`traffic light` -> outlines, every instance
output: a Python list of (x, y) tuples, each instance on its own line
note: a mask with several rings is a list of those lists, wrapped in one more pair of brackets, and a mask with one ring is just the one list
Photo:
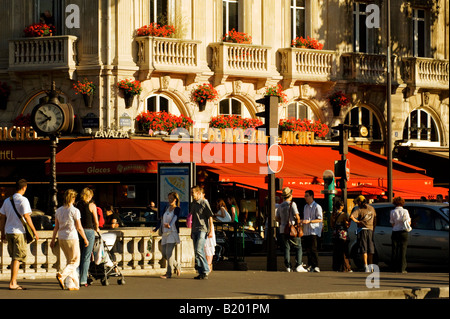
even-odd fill
[(349, 132), (348, 130), (353, 128), (353, 126), (345, 124), (340, 124), (337, 126), (331, 128), (339, 131), (339, 137), (338, 135), (339, 144), (338, 148), (339, 152), (340, 155), (344, 154), (344, 155), (348, 153), (348, 140)]
[(347, 164), (347, 160), (338, 160), (336, 161), (335, 162), (335, 177), (340, 178), (347, 180), (347, 174), (346, 170)]
[(256, 100), (256, 103), (263, 104), (264, 106), (264, 111), (257, 113), (256, 112), (256, 116), (264, 118), (264, 124), (255, 128), (258, 130), (261, 129), (265, 129), (266, 136), (278, 136), (278, 110), (279, 98), (276, 96), (265, 96), (264, 98)]

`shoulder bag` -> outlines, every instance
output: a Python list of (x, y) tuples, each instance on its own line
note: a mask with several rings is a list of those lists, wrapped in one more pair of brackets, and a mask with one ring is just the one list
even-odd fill
[(402, 211), (404, 212), (403, 217), (403, 225), (404, 223), (403, 227), (406, 232), (411, 232), (412, 228), (406, 217), (405, 211), (406, 212), (408, 211), (406, 210)]
[(25, 234), (27, 245), (35, 240), (34, 234), (31, 228), (22, 215), (21, 217), (17, 210), (14, 203), (13, 197), (11, 195), (10, 200), (10, 201), (15, 212), (22, 223), (24, 227), (25, 231)]
[(289, 211), (288, 222), (285, 227), (284, 233), (290, 237), (294, 238), (295, 237), (302, 237), (303, 235), (303, 228), (301, 224), (297, 223), (297, 220), (293, 226), (290, 222), (290, 220), (292, 205), (292, 201), (290, 204)]

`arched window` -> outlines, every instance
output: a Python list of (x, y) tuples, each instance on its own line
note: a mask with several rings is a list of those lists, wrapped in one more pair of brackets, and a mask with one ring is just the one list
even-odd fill
[(250, 117), (250, 113), (242, 102), (234, 98), (228, 98), (230, 99), (225, 99), (220, 101), (219, 105), (218, 114), (221, 115), (238, 115), (244, 117)]
[(178, 108), (172, 100), (164, 96), (160, 95), (153, 95), (149, 97), (148, 97), (146, 101), (146, 107), (147, 111), (154, 112), (164, 111), (175, 115), (179, 115), (181, 114)]
[(164, 25), (168, 23), (168, 0), (150, 0), (150, 21), (151, 23), (155, 22), (161, 25)]
[(347, 124), (360, 127), (364, 126), (368, 129), (367, 136), (362, 135), (360, 129), (354, 129), (350, 131), (350, 137), (352, 138), (374, 140), (382, 140), (381, 128), (378, 120), (374, 113), (369, 109), (363, 106), (356, 106), (348, 113), (345, 119), (345, 124)]
[(287, 108), (287, 119), (293, 118), (297, 119), (301, 119), (314, 120), (314, 121), (318, 120), (318, 119), (312, 110), (309, 106), (301, 102), (296, 102), (289, 104)]
[(408, 117), (405, 123), (403, 131), (403, 140), (409, 143), (428, 145), (437, 144), (439, 147), (439, 136), (436, 124), (434, 120), (430, 114), (426, 111), (422, 109), (418, 109), (411, 112)]

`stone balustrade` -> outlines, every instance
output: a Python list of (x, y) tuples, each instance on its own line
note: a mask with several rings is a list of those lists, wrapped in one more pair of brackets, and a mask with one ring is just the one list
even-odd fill
[[(117, 235), (115, 244), (111, 251), (114, 256), (119, 268), (124, 275), (148, 275), (165, 273), (166, 265), (162, 257), (160, 250), (160, 243), (161, 237), (156, 233), (152, 232), (152, 228), (144, 227), (127, 227), (114, 230), (102, 231), (100, 233), (113, 233)], [(40, 237), (37, 243), (35, 242), (28, 246), (27, 261), (23, 263), (19, 272), (19, 278), (46, 277), (54, 278), (58, 270), (66, 264), (64, 255), (57, 244), (53, 250), (50, 246), (53, 231), (38, 231)], [(180, 228), (180, 244), (176, 246), (175, 253), (176, 258), (181, 265), (183, 271), (193, 271), (195, 261), (192, 241), (190, 237), (190, 229), (184, 228)], [(5, 242), (0, 244), (0, 278), (4, 279), (9, 278), (10, 274), (9, 266), (11, 262), (7, 249), (7, 244)]]
[(280, 72), (284, 79), (288, 81), (294, 82), (298, 80), (301, 81), (313, 81), (324, 82), (333, 80), (336, 76), (336, 52), (334, 51), (308, 49), (292, 48), (285, 48), (279, 50), (281, 57), (281, 63)]
[[(352, 52), (353, 53), (345, 53), (341, 54), (342, 70), (343, 79), (359, 82), (373, 84), (382, 84), (386, 82), (387, 60), (386, 55), (376, 54), (372, 54)], [(395, 61), (396, 57), (392, 55), (392, 78), (393, 82), (396, 82), (396, 74)]]
[(271, 58), (271, 47), (258, 45), (223, 42), (213, 43), (210, 46), (212, 50), (212, 55), (211, 70), (215, 73), (216, 79), (216, 84), (223, 82), (228, 76), (237, 77), (243, 76), (248, 78), (267, 79), (271, 77), (271, 68), (270, 64)]
[(401, 72), (403, 81), (409, 85), (416, 87), (431, 88), (436, 88), (443, 89), (448, 88), (449, 78), (449, 60), (441, 60), (429, 58), (421, 58), (417, 57), (413, 58), (402, 58), (402, 72)]
[(69, 71), (71, 79), (76, 68), (77, 60), (77, 52), (76, 47), (77, 37), (68, 35), (64, 36), (59, 36), (41, 37), (14, 39), (9, 41), (9, 71), (40, 71), (48, 69), (58, 70), (59, 69)]
[(143, 36), (135, 38), (138, 45), (138, 49), (137, 64), (141, 71), (155, 71), (181, 73), (195, 73), (200, 71), (199, 48), (201, 41), (158, 37)]

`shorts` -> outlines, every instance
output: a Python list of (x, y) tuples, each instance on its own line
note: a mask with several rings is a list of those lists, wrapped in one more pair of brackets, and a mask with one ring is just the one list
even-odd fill
[(366, 229), (362, 229), (358, 234), (359, 252), (360, 254), (365, 253), (374, 254), (375, 250), (373, 238), (373, 230)]
[(25, 239), (25, 234), (6, 234), (7, 241), (8, 245), (8, 252), (12, 260), (17, 260), (21, 262), (25, 262), (27, 254), (27, 245)]

